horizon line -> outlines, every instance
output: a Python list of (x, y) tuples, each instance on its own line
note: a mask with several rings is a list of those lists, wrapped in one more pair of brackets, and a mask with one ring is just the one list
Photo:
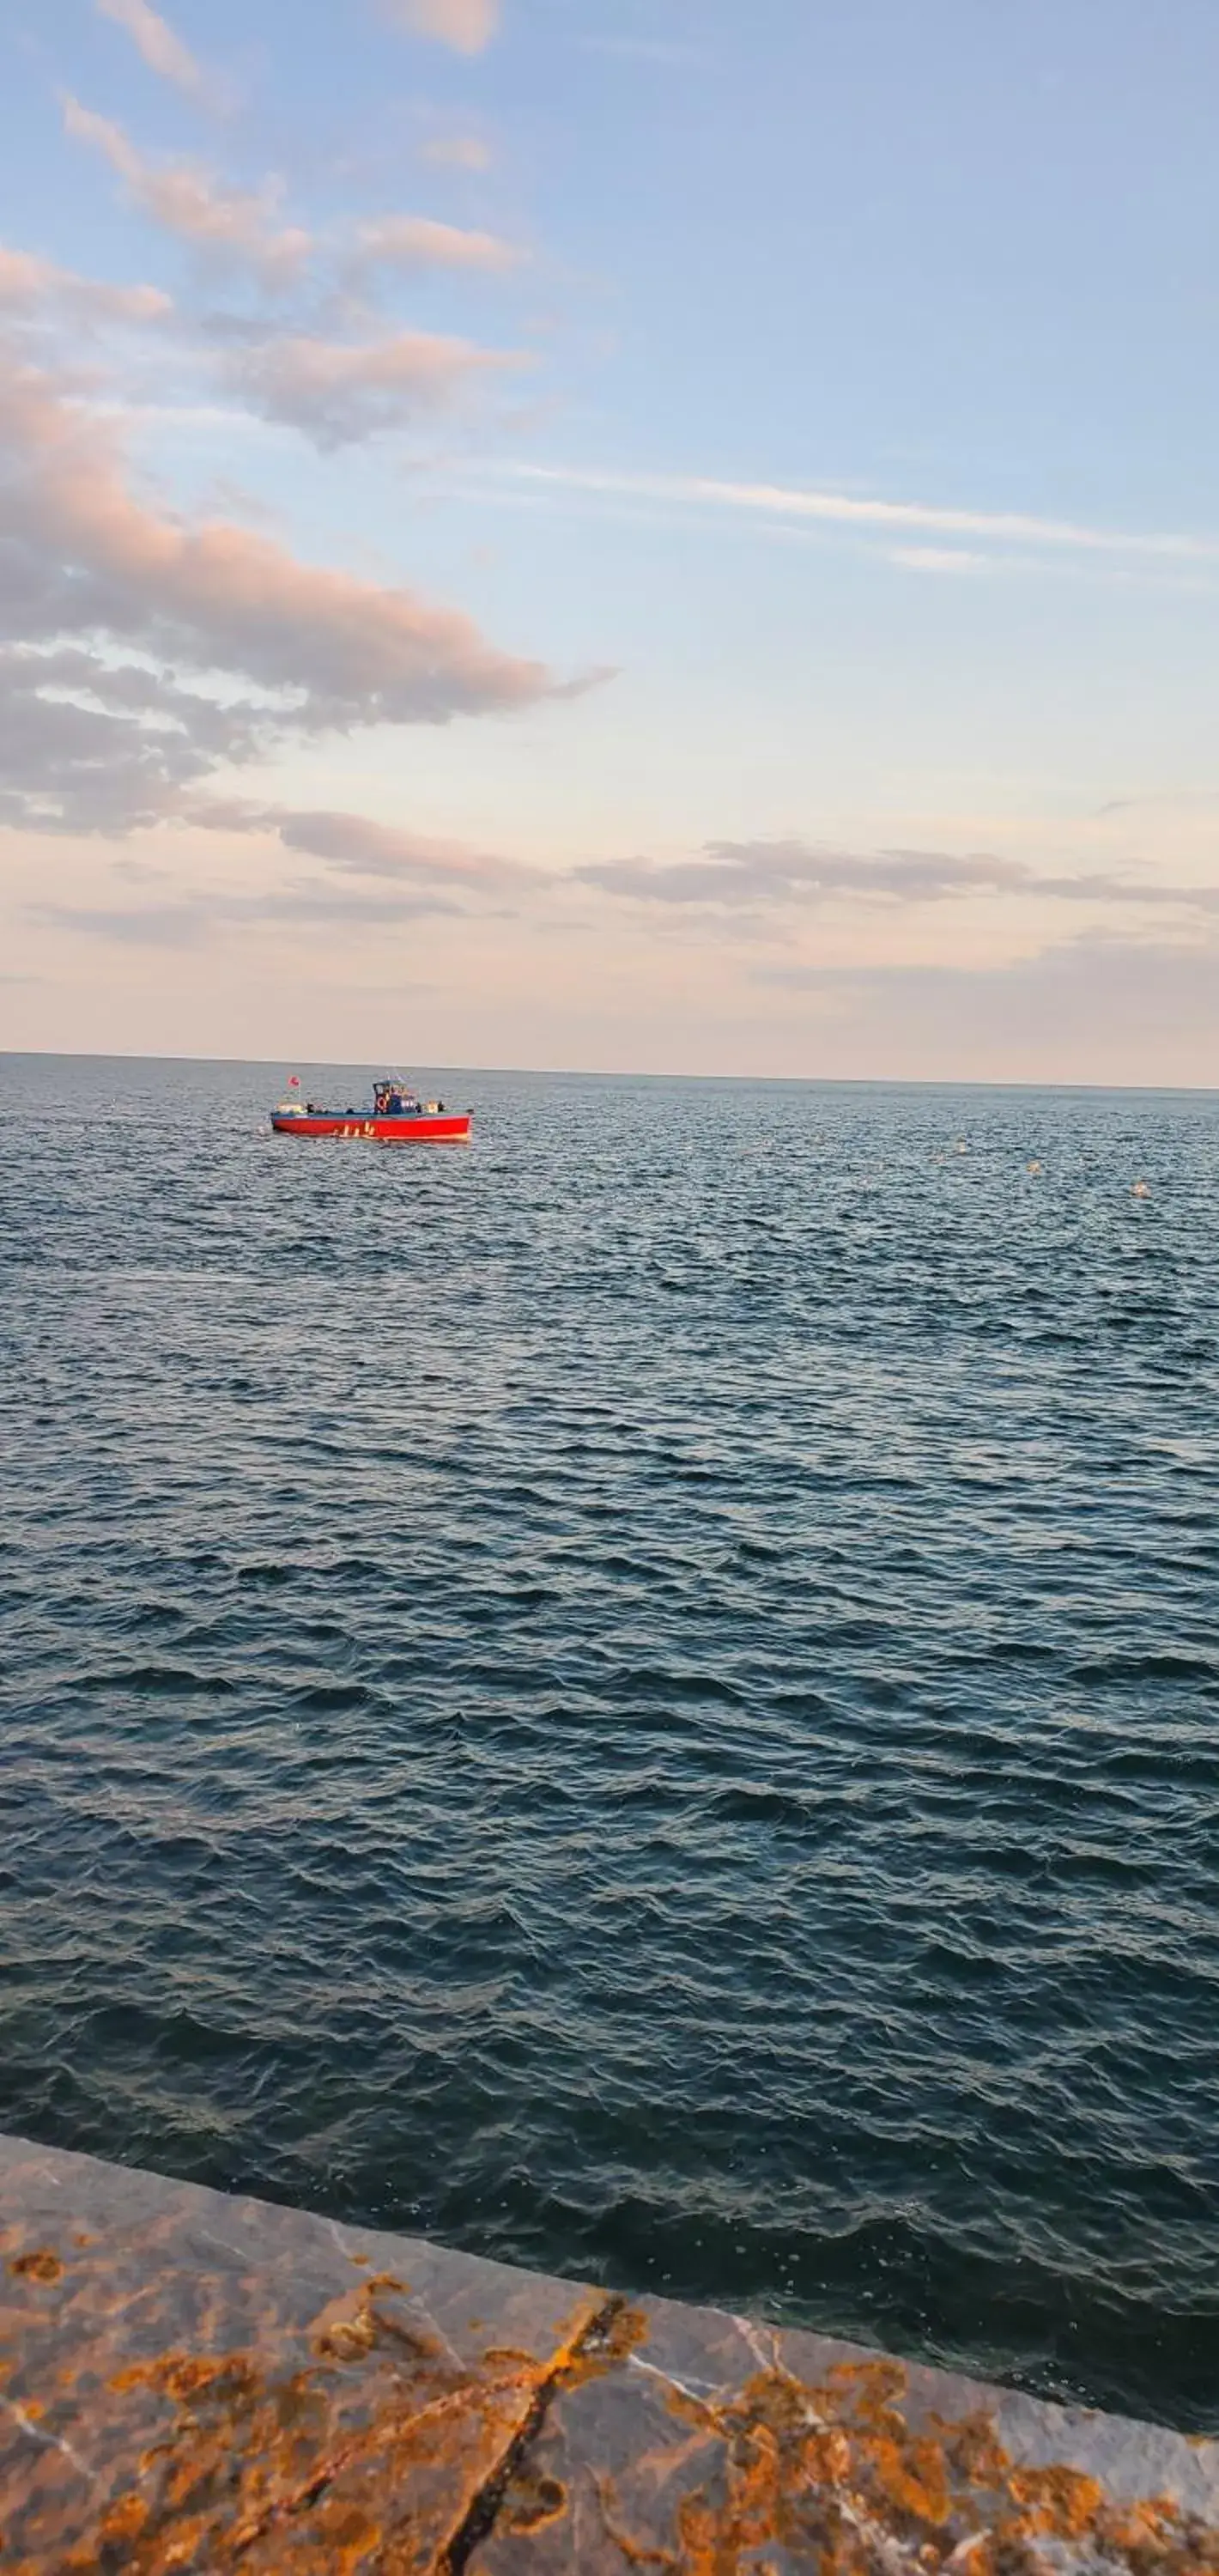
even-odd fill
[[(539, 1080), (576, 1079), (598, 1082), (669, 1082), (853, 1090), (1011, 1091), (1098, 1094), (1117, 1096), (1168, 1095), (1208, 1099), (1219, 1096), (1219, 1084), (1115, 1083), (989, 1077), (798, 1075), (605, 1070), (578, 1066), (446, 1065), (421, 1057), (412, 1059), (431, 1072), (477, 1077), (522, 1077)], [(317, 1070), (377, 1072), (391, 1059), (313, 1058), (282, 1053), (268, 1058), (57, 1048), (0, 1049), (0, 1063), (45, 1062), (94, 1062), (112, 1064), (232, 1065), (262, 1070), (302, 1063)]]

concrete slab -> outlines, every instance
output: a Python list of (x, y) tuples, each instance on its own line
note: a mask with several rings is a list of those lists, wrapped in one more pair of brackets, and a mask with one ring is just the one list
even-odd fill
[(162, 2576), (162, 2571), (431, 2569), (439, 2565), (523, 2429), (552, 2374), (580, 2345), (605, 2303), (597, 2294), (381, 2234), (1, 2140), (0, 2153), (0, 2569), (28, 2576)]
[(1219, 2576), (1219, 2446), (1083, 2410), (1068, 2410), (813, 2336), (660, 2301), (630, 2302), (407, 2240), (0, 2139), (0, 2576), (426, 2576), (616, 2576), (639, 2569), (694, 2576)]

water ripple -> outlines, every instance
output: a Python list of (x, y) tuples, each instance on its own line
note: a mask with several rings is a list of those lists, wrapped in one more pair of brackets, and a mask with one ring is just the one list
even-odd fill
[(1219, 2424), (1219, 1799), (1218, 1110), (1209, 1098), (443, 1077), (479, 1109), (476, 1149), (458, 1157), (288, 1148), (263, 1134), (259, 1068), (0, 1063), (5, 1224), (0, 1240), (5, 1970), (0, 2118), (44, 2138), (455, 2240), (504, 2257), (743, 2305), (1195, 2426)]

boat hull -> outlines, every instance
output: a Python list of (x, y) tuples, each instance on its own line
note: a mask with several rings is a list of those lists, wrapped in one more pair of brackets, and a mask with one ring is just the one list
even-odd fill
[(330, 1139), (379, 1142), (389, 1144), (456, 1144), (470, 1141), (471, 1114), (424, 1114), (417, 1116), (395, 1116), (288, 1113), (272, 1112), (271, 1125), (277, 1135), (309, 1140)]

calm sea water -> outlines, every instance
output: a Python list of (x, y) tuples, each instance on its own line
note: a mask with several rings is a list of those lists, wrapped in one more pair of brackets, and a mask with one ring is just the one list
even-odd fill
[(1219, 1098), (443, 1075), (444, 1096), (477, 1109), (474, 1150), (427, 1154), (275, 1142), (262, 1122), (279, 1067), (0, 1060), (3, 1793), (0, 2122), (47, 2140), (441, 2237), (510, 2259), (732, 2303), (1196, 2426), (1219, 2424)]

